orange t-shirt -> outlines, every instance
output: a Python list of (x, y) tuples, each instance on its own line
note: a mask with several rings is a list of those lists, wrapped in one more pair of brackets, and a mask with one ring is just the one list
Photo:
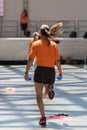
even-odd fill
[(55, 63), (56, 60), (60, 60), (60, 55), (58, 49), (58, 48), (55, 42), (51, 41), (50, 40), (50, 44), (48, 44), (48, 41), (44, 40), (40, 40), (33, 42), (33, 44), (30, 51), (29, 56), (30, 58), (34, 59), (35, 56), (37, 60), (37, 66), (52, 67), (54, 67)]
[(23, 24), (27, 24), (28, 22), (28, 16), (26, 16), (23, 14), (21, 14), (20, 19), (20, 23)]
[(32, 43), (33, 45), (34, 40), (30, 40), (32, 41), (29, 41), (29, 46), (31, 49)]

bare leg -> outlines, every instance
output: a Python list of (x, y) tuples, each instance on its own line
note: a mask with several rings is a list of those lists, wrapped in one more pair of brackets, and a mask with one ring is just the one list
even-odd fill
[(24, 35), (26, 38), (26, 30), (24, 30)]
[(43, 84), (41, 83), (35, 83), (35, 87), (36, 95), (37, 104), (40, 111), (40, 113), (42, 117), (45, 116), (44, 108), (43, 99), (42, 100), (43, 96)]
[(44, 94), (47, 99), (49, 98), (48, 95), (48, 84), (44, 84), (45, 90), (45, 94)]
[(37, 66), (36, 63), (36, 58), (34, 58), (33, 64), (34, 70), (35, 70)]

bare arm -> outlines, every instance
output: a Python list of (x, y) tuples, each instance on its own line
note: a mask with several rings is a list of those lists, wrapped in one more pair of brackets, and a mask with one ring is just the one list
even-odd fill
[(57, 60), (56, 63), (55, 63), (59, 72), (59, 75), (62, 76), (62, 71), (61, 67), (60, 60)]
[(28, 77), (28, 74), (29, 70), (32, 65), (33, 61), (33, 59), (29, 58), (27, 62), (25, 74), (24, 78), (25, 78), (26, 81)]

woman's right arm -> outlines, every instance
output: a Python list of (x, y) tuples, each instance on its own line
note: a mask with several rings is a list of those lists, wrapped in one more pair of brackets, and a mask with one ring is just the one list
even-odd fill
[(59, 76), (62, 76), (62, 70), (60, 62), (60, 60), (56, 60), (55, 65), (56, 65), (59, 72)]

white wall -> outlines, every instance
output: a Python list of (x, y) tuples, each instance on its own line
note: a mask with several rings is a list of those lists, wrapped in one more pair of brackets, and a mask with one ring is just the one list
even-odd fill
[(87, 19), (87, 14), (86, 16), (87, 8), (87, 0), (30, 0), (30, 13), (31, 19), (38, 19), (38, 20), (42, 19), (55, 20), (55, 19), (59, 20), (63, 19), (66, 20), (64, 19), (68, 20), (66, 19), (74, 20), (78, 20), (78, 19), (80, 20)]
[(23, 7), (23, 0), (5, 0), (5, 14), (3, 18), (5, 20), (19, 20), (21, 11), (22, 11)]
[[(0, 60), (3, 61), (14, 61), (19, 60), (19, 61), (23, 60), (27, 60), (27, 56), (29, 48), (29, 40), (30, 42), (31, 38), (1, 38), (0, 41)], [(60, 53), (60, 54), (63, 58), (64, 59), (68, 58), (68, 57), (72, 59), (76, 59), (77, 61), (77, 59), (82, 60), (83, 58), (83, 60), (87, 59), (87, 39), (79, 38), (58, 38), (59, 41), (60, 39), (60, 44), (58, 44), (59, 49)]]
[[(29, 0), (29, 10), (30, 20), (87, 20), (87, 0)], [(23, 0), (5, 0), (5, 13), (4, 20), (19, 20), (19, 17), (21, 12), (23, 8)]]

